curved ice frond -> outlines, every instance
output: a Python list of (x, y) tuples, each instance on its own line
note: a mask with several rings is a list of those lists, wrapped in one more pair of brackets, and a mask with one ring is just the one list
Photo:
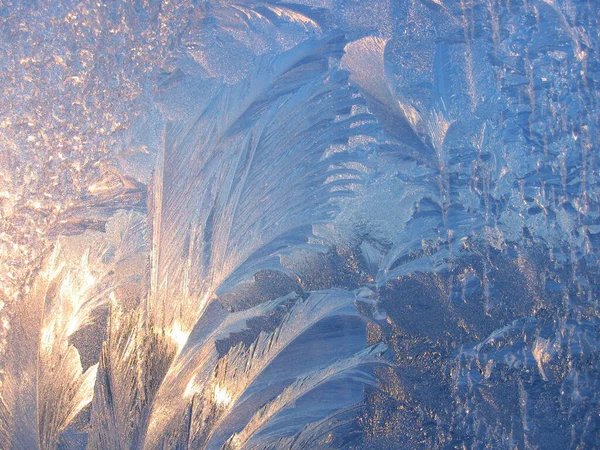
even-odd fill
[[(208, 312), (199, 323), (184, 347), (169, 368), (168, 373), (163, 373), (159, 379), (161, 383), (153, 405), (151, 418), (158, 418), (147, 423), (147, 439), (151, 444), (160, 441), (163, 430), (173, 428), (173, 423), (184, 415), (187, 408), (187, 402), (197, 393), (198, 387), (206, 383), (218, 362), (217, 341), (228, 338), (230, 334), (245, 331), (249, 319), (265, 316), (273, 312), (277, 305), (294, 297), (286, 296), (247, 310), (227, 315), (217, 302), (209, 306)], [(162, 355), (169, 365), (171, 361), (167, 355)]]
[(319, 20), (323, 12), (321, 9), (293, 3), (281, 3), (276, 1), (268, 2), (255, 1), (245, 2), (237, 2), (223, 1), (213, 6), (212, 15), (220, 21), (220, 26), (233, 29), (239, 26), (239, 21), (242, 21), (250, 28), (257, 26), (256, 22), (266, 22), (270, 23), (285, 22), (294, 23), (300, 25), (307, 31), (320, 31), (321, 27)]
[[(414, 199), (414, 204), (405, 211), (409, 218), (399, 226), (395, 236), (390, 236), (392, 245), (385, 255), (381, 255), (378, 262), (373, 259), (376, 255), (365, 255), (375, 270), (375, 282), (380, 287), (398, 277), (416, 272), (435, 271), (447, 267), (447, 262), (461, 246), (461, 238), (472, 235), (475, 230), (482, 226), (486, 219), (477, 214), (471, 214), (469, 201), (476, 202), (481, 198), (472, 199), (466, 193), (468, 186), (461, 190), (456, 187), (457, 182), (466, 184), (463, 178), (466, 151), (461, 148), (459, 154), (451, 152), (447, 139), (455, 122), (449, 116), (445, 91), (440, 87), (433, 91), (428, 103), (406, 99), (392, 87), (386, 68), (385, 54), (387, 42), (381, 38), (369, 36), (348, 44), (341, 64), (351, 72), (351, 80), (356, 83), (367, 101), (368, 108), (377, 118), (387, 143), (399, 157), (396, 174), (405, 184), (407, 198)], [(436, 59), (437, 78), (444, 78), (444, 66)]]
[[(355, 158), (344, 152), (350, 137), (371, 133), (372, 116), (353, 112), (361, 100), (350, 86), (347, 73), (336, 69), (335, 59), (341, 55), (345, 41), (340, 35), (318, 40), (307, 41), (267, 63), (245, 81), (217, 92), (202, 113), (191, 121), (175, 120), (166, 128), (164, 153), (159, 156), (154, 185), (154, 214), (151, 294), (149, 300), (149, 322), (178, 342), (179, 350), (152, 402), (144, 448), (168, 447), (203, 448), (228, 439), (229, 421), (236, 421), (248, 390), (283, 351), (311, 326), (341, 308), (332, 292), (325, 295), (327, 303), (320, 303), (314, 293), (306, 302), (298, 301), (294, 310), (275, 333), (262, 333), (251, 347), (241, 344), (219, 361), (214, 342), (228, 321), (211, 298), (218, 292), (225, 292), (261, 268), (278, 268), (277, 256), (306, 244), (312, 225), (329, 219), (335, 212), (334, 197), (350, 195), (349, 184), (360, 182), (360, 172), (349, 168), (346, 163)], [(350, 306), (344, 294), (342, 305)]]
[(353, 405), (351, 407), (340, 409), (322, 420), (308, 424), (299, 432), (292, 436), (283, 438), (276, 441), (267, 443), (258, 448), (262, 450), (276, 450), (283, 448), (294, 450), (301, 450), (306, 448), (321, 449), (329, 449), (333, 450), (348, 447), (361, 439), (361, 433), (357, 428), (356, 423), (361, 411), (361, 405)]
[(315, 31), (319, 30), (320, 28), (319, 24), (303, 11), (300, 11), (298, 7), (294, 7), (295, 5), (286, 6), (282, 5), (267, 5), (264, 7), (273, 13), (281, 20), (289, 21), (295, 23), (302, 25), (305, 29)]
[(125, 312), (116, 303), (112, 305), (108, 329), (109, 335), (103, 346), (98, 369), (98, 374), (92, 407), (90, 426), (91, 430), (88, 437), (87, 449), (124, 448), (138, 448), (143, 438), (148, 419), (148, 409), (144, 407), (151, 402), (175, 354), (175, 346), (168, 337), (154, 333), (145, 326), (139, 311)]
[[(216, 93), (206, 110), (191, 122), (173, 122), (166, 130), (164, 156), (159, 159), (154, 190), (154, 236), (152, 290), (149, 308), (156, 324), (170, 328), (176, 319), (188, 334), (218, 289), (224, 291), (254, 274), (258, 268), (277, 267), (277, 256), (297, 246), (306, 244), (311, 225), (327, 219), (336, 211), (332, 197), (348, 195), (347, 185), (357, 180), (359, 173), (344, 166), (351, 159), (347, 153), (330, 151), (333, 145), (346, 143), (349, 137), (369, 132), (370, 116), (348, 114), (353, 105), (360, 101), (352, 92), (345, 72), (330, 68), (330, 59), (341, 53), (344, 43), (343, 36), (333, 36), (322, 40), (305, 42), (276, 58), (246, 81)], [(167, 296), (170, 306), (165, 307)]]
[(65, 280), (63, 267), (57, 267), (57, 251), (46, 266), (46, 272), (39, 276), (28, 296), (19, 303), (16, 309), (17, 317), (13, 323), (7, 348), (5, 372), (0, 395), (6, 411), (1, 417), (1, 427), (6, 437), (6, 449), (53, 449), (57, 447), (60, 434), (81, 410), (91, 401), (96, 370), (96, 365), (83, 372), (79, 354), (75, 347), (69, 344), (67, 335), (68, 317), (46, 317), (44, 313), (44, 303), (56, 304), (56, 294)]
[[(119, 232), (120, 223), (126, 229), (140, 222), (135, 214), (122, 214), (114, 219), (109, 226), (109, 235), (93, 234), (87, 237), (94, 241), (93, 245), (82, 251), (77, 237), (67, 238), (55, 244), (54, 250), (44, 263), (33, 286), (24, 299), (18, 304), (8, 343), (6, 365), (0, 395), (4, 407), (0, 415), (0, 427), (7, 438), (7, 449), (57, 449), (61, 434), (78, 415), (92, 400), (98, 364), (93, 364), (83, 370), (80, 354), (73, 342), (74, 337), (94, 321), (96, 312), (105, 305), (117, 289), (132, 279), (126, 263), (127, 248), (135, 244), (134, 240), (128, 239), (125, 245), (121, 239), (125, 234)], [(117, 269), (122, 270), (121, 275), (115, 275)]]
[(257, 339), (250, 347), (240, 344), (234, 347), (225, 357), (220, 360), (215, 372), (215, 380), (218, 385), (230, 386), (229, 390), (232, 403), (240, 399), (246, 390), (273, 360), (298, 337), (319, 321), (330, 315), (346, 313), (352, 315), (357, 314), (354, 304), (354, 296), (344, 291), (315, 292), (306, 300), (299, 300), (290, 311), (276, 330), (270, 333), (262, 332)]
[(379, 37), (369, 36), (350, 43), (345, 48), (346, 52), (341, 63), (351, 72), (351, 80), (356, 83), (367, 100), (369, 108), (377, 118), (387, 137), (392, 138), (399, 150), (422, 164), (443, 170), (443, 160), (442, 155), (444, 139), (452, 121), (447, 118), (443, 110), (438, 108), (432, 108), (424, 110), (422, 106), (412, 104), (401, 96), (389, 83), (385, 65), (385, 52), (387, 41)]
[(425, 137), (425, 127), (423, 115), (418, 109), (398, 96), (388, 81), (385, 65), (385, 49), (387, 44), (387, 40), (374, 36), (369, 36), (350, 43), (346, 45), (342, 65), (350, 72), (352, 81), (358, 85), (371, 111), (377, 118), (379, 124), (387, 135), (394, 140), (402, 152), (424, 164), (430, 163), (433, 152)]
[[(225, 330), (234, 331), (239, 328), (231, 318), (241, 313), (232, 314), (208, 339), (204, 346), (182, 356), (184, 358), (190, 357), (187, 364), (181, 365), (176, 378), (174, 368), (163, 384), (170, 389), (164, 390), (161, 397), (157, 398), (155, 408), (157, 419), (151, 423), (145, 447), (156, 448), (164, 437), (172, 434), (165, 431), (173, 428), (175, 422), (167, 417), (177, 418), (177, 414), (183, 415), (181, 408), (173, 408), (173, 404), (178, 403), (185, 406), (182, 400), (200, 403), (201, 407), (196, 407), (198, 416), (190, 425), (188, 432), (195, 446), (203, 447), (208, 445), (214, 432), (219, 429), (248, 394), (248, 390), (283, 351), (312, 327), (325, 319), (349, 315), (359, 316), (355, 306), (356, 297), (354, 293), (334, 290), (313, 293), (306, 300), (298, 299), (286, 315), (277, 329), (271, 333), (261, 332), (256, 340), (249, 346), (243, 343), (236, 345), (223, 357), (216, 362), (214, 349), (214, 339), (220, 335), (226, 337)], [(307, 360), (302, 370), (309, 371), (313, 363)], [(174, 386), (179, 386), (179, 396), (173, 390)], [(243, 320), (252, 317), (244, 313)]]
[[(381, 343), (361, 351), (349, 358), (335, 362), (323, 369), (313, 372), (309, 375), (299, 378), (274, 399), (258, 411), (250, 420), (241, 432), (234, 434), (228, 442), (226, 448), (235, 449), (252, 448), (257, 444), (248, 445), (255, 437), (257, 441), (268, 441), (277, 437), (281, 430), (277, 429), (272, 437), (267, 432), (265, 436), (257, 437), (265, 428), (273, 418), (286, 409), (294, 406), (296, 401), (309, 392), (339, 376), (353, 377), (352, 371), (365, 364), (374, 363), (381, 363), (380, 355), (386, 350), (385, 344)], [(369, 379), (361, 377), (360, 381), (364, 384), (369, 384)]]

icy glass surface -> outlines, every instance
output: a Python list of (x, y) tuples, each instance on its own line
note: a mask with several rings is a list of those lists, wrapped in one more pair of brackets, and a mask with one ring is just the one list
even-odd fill
[(0, 450), (157, 449), (600, 449), (599, 172), (600, 1), (594, 0), (24, 0), (0, 0)]

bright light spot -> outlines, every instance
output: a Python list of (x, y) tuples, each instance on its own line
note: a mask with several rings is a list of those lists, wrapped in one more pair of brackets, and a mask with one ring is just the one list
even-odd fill
[(200, 393), (200, 389), (196, 385), (195, 380), (195, 376), (192, 376), (192, 377), (188, 383), (184, 392), (184, 397), (187, 398), (191, 397), (196, 394)]
[(243, 443), (238, 434), (234, 434), (231, 439), (231, 440), (230, 444), (233, 449), (240, 449)]
[(86, 269), (84, 273), (84, 282), (82, 287), (81, 290), (82, 293), (87, 291), (88, 290), (96, 283), (96, 279), (86, 267)]
[(89, 186), (88, 189), (89, 192), (94, 193), (108, 190), (111, 188), (110, 184), (106, 181), (100, 181), (102, 182), (95, 183)]
[(226, 389), (222, 388), (218, 385), (217, 384), (214, 388), (214, 400), (217, 405), (222, 406), (226, 406), (231, 403), (232, 399), (231, 396)]
[(54, 342), (54, 327), (55, 323), (53, 321), (47, 325), (42, 329), (41, 334), (40, 342), (42, 350), (46, 352), (50, 352), (53, 346)]
[(69, 320), (66, 328), (67, 336), (69, 337), (79, 330), (80, 327), (82, 322), (81, 318), (77, 315), (75, 315)]
[(174, 321), (171, 329), (169, 333), (168, 333), (171, 338), (178, 348), (179, 353), (185, 345), (189, 336), (190, 332), (181, 328), (181, 324), (177, 321)]

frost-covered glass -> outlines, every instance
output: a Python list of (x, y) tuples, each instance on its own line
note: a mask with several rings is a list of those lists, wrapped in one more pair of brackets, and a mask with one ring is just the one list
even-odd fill
[(600, 449), (600, 312), (599, 308), (600, 188), (600, 2), (593, 0), (53, 0), (0, 0), (0, 450), (343, 449)]

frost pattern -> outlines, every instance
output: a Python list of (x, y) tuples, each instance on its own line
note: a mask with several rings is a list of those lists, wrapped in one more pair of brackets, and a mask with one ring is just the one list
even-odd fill
[(599, 199), (598, 195), (599, 5), (587, 0), (246, 1), (147, 0), (126, 2), (0, 2), (0, 303), (0, 449), (236, 449), (597, 448), (599, 443), (600, 337), (598, 302)]

